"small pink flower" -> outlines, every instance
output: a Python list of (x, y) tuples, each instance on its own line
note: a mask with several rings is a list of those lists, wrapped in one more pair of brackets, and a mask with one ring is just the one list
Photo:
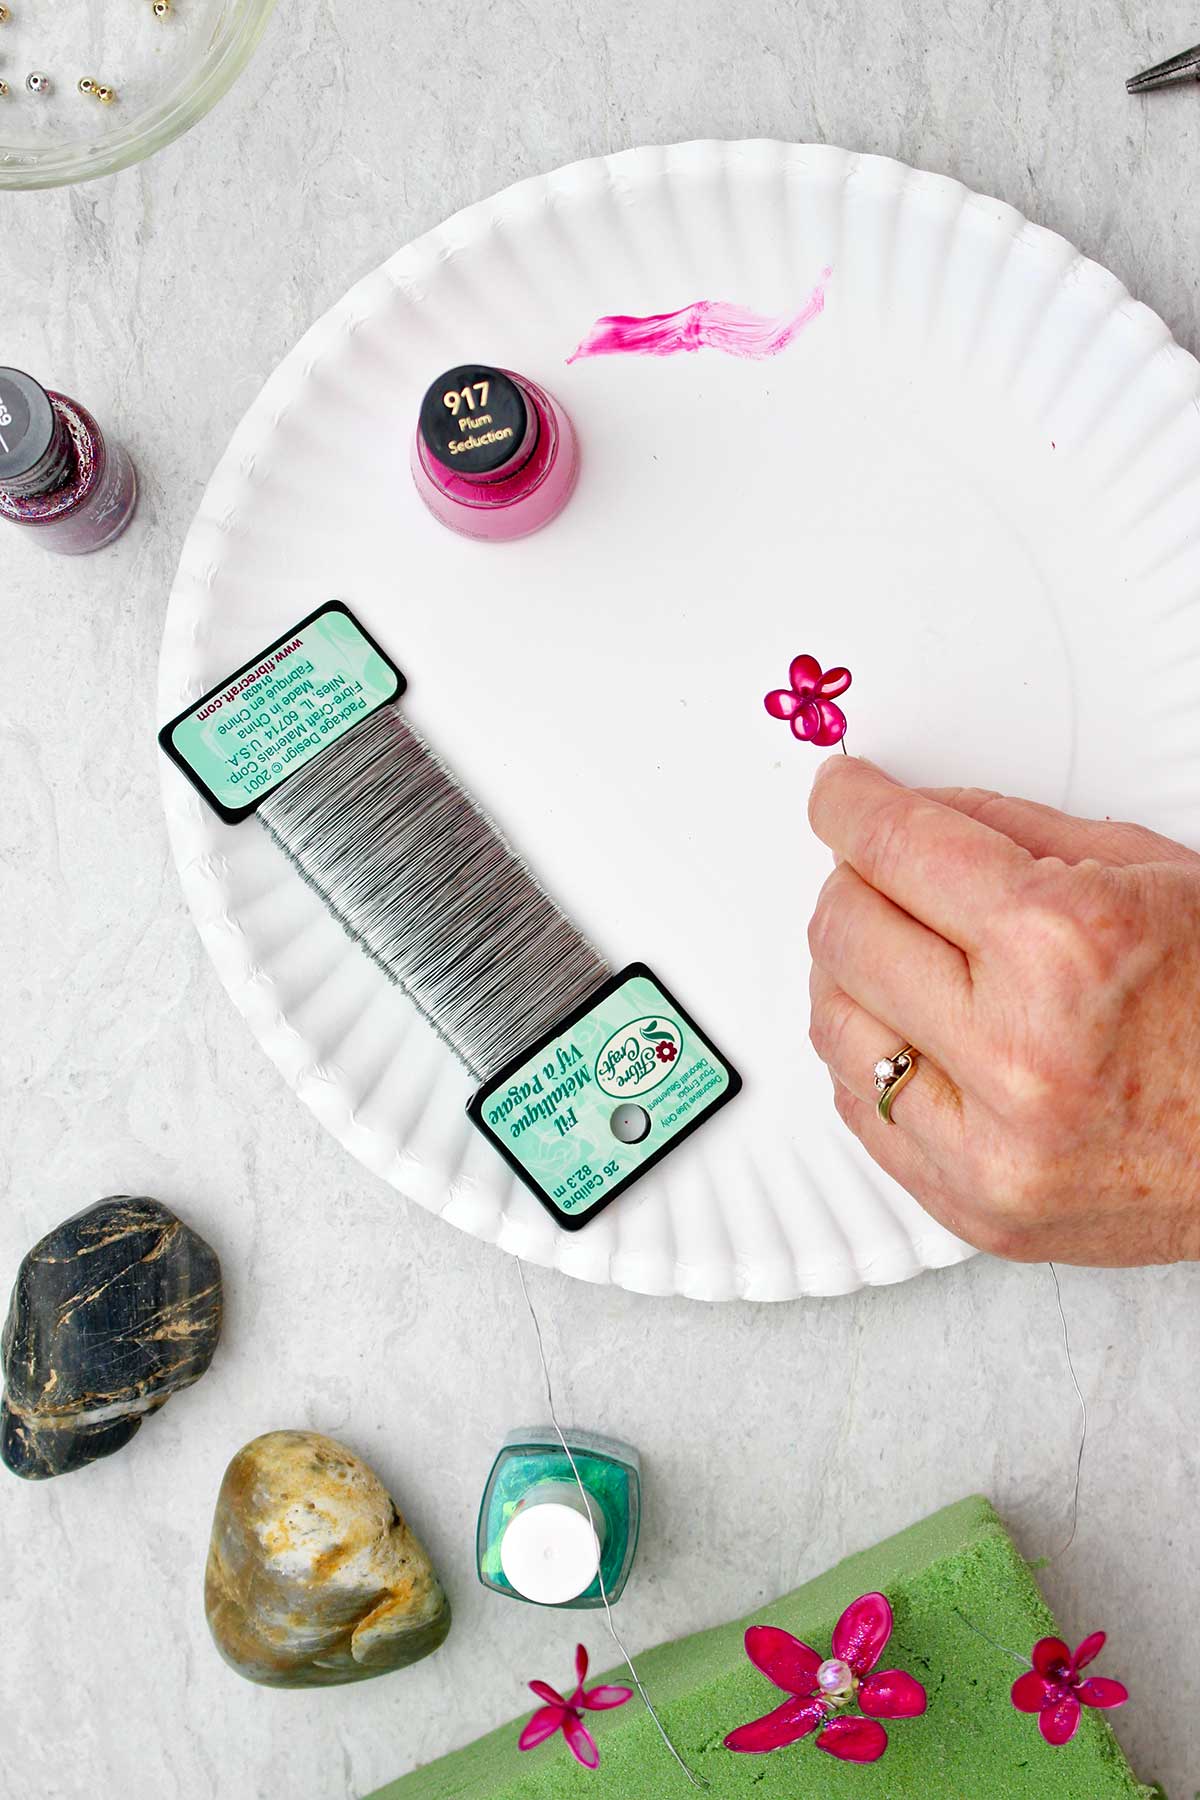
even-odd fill
[(598, 1747), (581, 1719), (584, 1710), (605, 1710), (624, 1705), (632, 1696), (632, 1689), (620, 1686), (601, 1686), (585, 1691), (584, 1684), (588, 1668), (588, 1653), (582, 1643), (577, 1647), (575, 1660), (577, 1687), (568, 1701), (558, 1691), (542, 1681), (530, 1681), (530, 1690), (545, 1703), (535, 1712), (522, 1731), (518, 1743), (519, 1750), (525, 1751), (545, 1741), (561, 1729), (574, 1757), (587, 1769), (597, 1769), (600, 1759)]
[(1032, 1668), (1016, 1680), (1011, 1691), (1012, 1704), (1021, 1712), (1038, 1714), (1039, 1730), (1047, 1743), (1056, 1747), (1066, 1744), (1075, 1735), (1083, 1705), (1106, 1710), (1125, 1704), (1129, 1697), (1128, 1691), (1120, 1681), (1101, 1677), (1080, 1678), (1080, 1672), (1097, 1657), (1106, 1640), (1105, 1632), (1095, 1632), (1084, 1639), (1072, 1656), (1065, 1641), (1052, 1637), (1043, 1638), (1032, 1647)]
[(836, 746), (846, 734), (847, 722), (842, 709), (832, 702), (850, 687), (852, 679), (850, 671), (842, 666), (823, 672), (815, 657), (806, 654), (795, 657), (789, 667), (790, 688), (774, 691), (765, 695), (764, 704), (771, 717), (789, 721), (793, 734), (799, 739), (824, 747)]
[[(888, 1746), (887, 1732), (878, 1720), (908, 1718), (925, 1713), (928, 1698), (922, 1685), (900, 1669), (873, 1673), (894, 1628), (892, 1610), (884, 1594), (870, 1592), (849, 1604), (833, 1630), (831, 1658), (823, 1660), (814, 1649), (778, 1627), (754, 1626), (746, 1632), (745, 1647), (752, 1664), (791, 1697), (769, 1714), (735, 1729), (723, 1740), (728, 1750), (761, 1754), (793, 1743), (820, 1727), (816, 1746), (841, 1760), (862, 1763), (878, 1761)], [(854, 1702), (865, 1717), (839, 1711)]]

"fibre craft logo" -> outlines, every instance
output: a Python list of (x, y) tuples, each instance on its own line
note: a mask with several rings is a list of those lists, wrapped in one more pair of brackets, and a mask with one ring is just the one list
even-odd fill
[(638, 1019), (624, 1026), (607, 1040), (596, 1060), (595, 1077), (602, 1093), (614, 1098), (626, 1098), (644, 1093), (657, 1086), (670, 1075), (683, 1046), (683, 1035), (679, 1026), (665, 1017), (657, 1016)]

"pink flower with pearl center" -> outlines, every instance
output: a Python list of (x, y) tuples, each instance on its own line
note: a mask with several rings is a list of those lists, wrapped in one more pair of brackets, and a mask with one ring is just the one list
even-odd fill
[[(893, 1629), (892, 1608), (882, 1593), (869, 1593), (853, 1601), (842, 1614), (832, 1634), (832, 1656), (823, 1660), (815, 1650), (779, 1627), (755, 1626), (746, 1632), (745, 1645), (749, 1661), (790, 1697), (772, 1712), (735, 1729), (723, 1741), (734, 1752), (765, 1753), (794, 1743), (817, 1730), (816, 1747), (839, 1759), (857, 1763), (875, 1762), (885, 1753), (889, 1738), (880, 1720), (917, 1717), (927, 1709), (925, 1687), (901, 1669), (874, 1672)], [(859, 1714), (846, 1713), (845, 1707), (858, 1706)]]
[(772, 717), (790, 722), (792, 732), (799, 739), (825, 748), (838, 744), (845, 735), (847, 724), (844, 712), (833, 701), (848, 689), (852, 680), (851, 671), (841, 666), (823, 672), (817, 659), (804, 653), (794, 658), (789, 667), (790, 688), (769, 692), (764, 699), (765, 709)]
[(1021, 1712), (1037, 1714), (1040, 1732), (1047, 1743), (1057, 1748), (1069, 1742), (1077, 1730), (1083, 1705), (1106, 1710), (1126, 1703), (1130, 1695), (1122, 1682), (1104, 1677), (1081, 1678), (1081, 1671), (1094, 1660), (1106, 1642), (1106, 1633), (1097, 1631), (1085, 1638), (1072, 1655), (1063, 1639), (1049, 1637), (1041, 1639), (1032, 1648), (1032, 1668), (1016, 1680), (1011, 1691), (1012, 1704)]
[(632, 1690), (622, 1686), (599, 1686), (585, 1691), (589, 1659), (586, 1649), (582, 1644), (577, 1646), (575, 1663), (577, 1686), (569, 1700), (548, 1684), (537, 1680), (527, 1683), (531, 1690), (544, 1704), (534, 1713), (521, 1732), (518, 1742), (519, 1750), (526, 1751), (545, 1741), (561, 1729), (573, 1756), (587, 1769), (597, 1769), (600, 1759), (599, 1749), (583, 1722), (583, 1712), (605, 1710), (621, 1706), (632, 1697)]

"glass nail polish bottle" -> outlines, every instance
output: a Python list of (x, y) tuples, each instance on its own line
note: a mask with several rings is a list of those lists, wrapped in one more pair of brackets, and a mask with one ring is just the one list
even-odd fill
[(82, 555), (110, 544), (126, 528), (136, 507), (137, 477), (126, 451), (105, 437), (92, 415), (76, 401), (45, 389), (21, 371), (0, 366), (0, 518), (24, 528), (31, 540), (61, 554)]
[(559, 404), (534, 382), (504, 369), (470, 363), (449, 370), (430, 386), (422, 403), (410, 462), (418, 493), (436, 519), (462, 535), (494, 541), (518, 538), (539, 530), (559, 513), (572, 493), (578, 472), (577, 440), (571, 422)]
[(626, 1586), (638, 1542), (641, 1508), (640, 1462), (637, 1451), (616, 1440), (577, 1429), (565, 1434), (587, 1497), (586, 1505), (556, 1432), (551, 1426), (516, 1430), (506, 1438), (489, 1475), (481, 1505), (477, 1534), (477, 1570), (482, 1584), (507, 1597), (542, 1605), (576, 1609), (594, 1608), (617, 1599)]

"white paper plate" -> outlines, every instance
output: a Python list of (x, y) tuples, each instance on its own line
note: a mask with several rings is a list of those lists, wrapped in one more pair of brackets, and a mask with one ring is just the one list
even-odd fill
[[(579, 1235), (562, 1234), (465, 1122), (469, 1079), (430, 1029), (330, 920), (254, 822), (225, 828), (164, 764), (166, 814), (186, 894), (223, 981), (282, 1074), (350, 1151), (401, 1192), (476, 1235), (581, 1277), (650, 1292), (782, 1299), (898, 1280), (968, 1254), (862, 1156), (833, 1113), (826, 1076), (808, 1048), (806, 921), (829, 861), (805, 827), (805, 798), (820, 756), (762, 710), (798, 651), (852, 667), (849, 743), (907, 780), (982, 782), (1096, 815), (1130, 816), (1195, 839), (1200, 651), (1200, 368), (1115, 278), (1009, 208), (946, 179), (830, 148), (754, 142), (638, 150), (529, 181), (452, 219), (356, 286), (285, 358), (234, 435), (189, 534), (167, 616), (158, 701), (167, 718), (328, 596), (345, 598), (409, 674), (408, 710), (614, 964), (646, 958), (742, 1069), (747, 1087), (737, 1102)], [(418, 504), (407, 471), (407, 445), (424, 385), (445, 366), (478, 357), (524, 370), (559, 395), (579, 426), (585, 466), (575, 500), (548, 531), (516, 545), (480, 546), (443, 531)], [(826, 313), (774, 361), (735, 361), (711, 350), (671, 358), (565, 359), (597, 315), (667, 311), (707, 297), (782, 315), (801, 304), (829, 265)]]

